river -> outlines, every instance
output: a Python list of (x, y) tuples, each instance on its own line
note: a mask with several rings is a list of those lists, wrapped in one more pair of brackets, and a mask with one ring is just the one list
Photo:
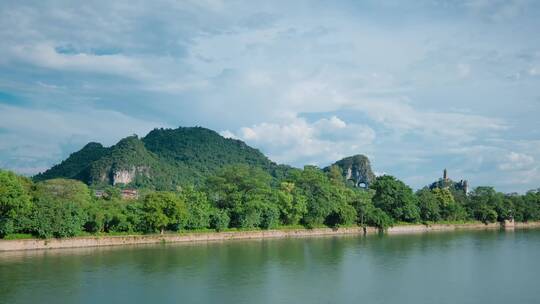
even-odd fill
[(168, 244), (14, 252), (0, 253), (0, 303), (12, 304), (21, 303), (491, 303), (540, 303), (540, 229), (509, 231), (462, 231), (399, 235), (338, 236), (180, 244)]

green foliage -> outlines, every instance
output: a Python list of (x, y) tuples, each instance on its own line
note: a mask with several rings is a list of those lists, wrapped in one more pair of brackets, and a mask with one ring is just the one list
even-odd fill
[(187, 229), (202, 229), (210, 227), (210, 218), (212, 214), (212, 207), (207, 199), (206, 192), (198, 191), (193, 186), (184, 188), (181, 193), (183, 200), (187, 203), (188, 215), (186, 226)]
[(125, 232), (134, 231), (137, 224), (130, 220), (128, 209), (128, 203), (118, 199), (98, 199), (90, 205), (86, 211), (87, 213), (87, 221), (84, 226), (86, 232), (97, 233), (103, 232), (107, 233), (116, 232)]
[(280, 214), (281, 222), (285, 225), (297, 225), (307, 212), (307, 198), (296, 188), (294, 183), (290, 182), (283, 182), (280, 184), (280, 188), (277, 192), (277, 198)]
[(357, 217), (357, 213), (355, 209), (351, 205), (347, 204), (339, 204), (327, 217), (325, 220), (325, 225), (332, 227), (347, 226), (352, 224), (356, 222)]
[(387, 229), (387, 228), (392, 226), (393, 225), (393, 221), (391, 217), (385, 212), (382, 209), (374, 207), (370, 209), (369, 209), (366, 215), (366, 224), (369, 226), (377, 227), (381, 229)]
[(442, 219), (448, 221), (457, 221), (466, 219), (467, 215), (464, 207), (455, 201), (451, 191), (446, 188), (436, 188), (432, 190), (432, 191), (440, 209), (440, 214)]
[(279, 210), (275, 204), (277, 198), (271, 186), (271, 176), (267, 173), (258, 168), (239, 165), (226, 167), (216, 174), (207, 180), (207, 189), (210, 199), (214, 206), (227, 210), (231, 220), (230, 225), (237, 228), (251, 228), (258, 227), (267, 228), (273, 226), (275, 221), (275, 214), (279, 219)]
[(28, 191), (28, 181), (23, 178), (18, 176), (12, 172), (0, 170), (0, 237), (16, 232), (25, 231), (29, 224), (30, 219), (29, 217), (33, 206)]
[(371, 226), (380, 228), (385, 229), (392, 226), (393, 222), (392, 218), (381, 209), (374, 206), (372, 199), (375, 194), (373, 190), (361, 190), (359, 191), (355, 191), (351, 197), (351, 205), (355, 208), (357, 215), (356, 221), (361, 227)]
[(514, 209), (510, 213), (517, 221), (521, 221), (525, 222), (533, 220), (540, 220), (540, 192), (536, 190), (528, 191), (525, 195), (508, 195), (505, 199), (508, 203), (512, 205)]
[(66, 237), (78, 235), (82, 230), (83, 225), (87, 222), (87, 210), (91, 201), (90, 191), (86, 185), (78, 181), (61, 179), (54, 179), (38, 183), (35, 185), (33, 193), (35, 207), (32, 216), (32, 229), (37, 236), (45, 238), (54, 237)]
[(101, 158), (107, 154), (108, 149), (98, 143), (92, 142), (86, 145), (80, 150), (70, 155), (67, 159), (43, 173), (38, 174), (33, 178), (37, 181), (41, 181), (56, 178), (79, 179), (86, 180), (86, 171), (91, 163)]
[(510, 206), (505, 204), (505, 202), (503, 194), (497, 192), (491, 187), (478, 187), (471, 193), (468, 208), (471, 215), (476, 219), (485, 223), (492, 222), (499, 220), (503, 220), (510, 215)]
[(35, 210), (33, 214), (33, 231), (38, 237), (45, 238), (56, 237), (58, 238), (75, 236), (81, 233), (83, 225), (86, 221), (86, 215), (83, 208), (75, 202), (58, 200), (51, 196), (44, 196), (38, 198), (35, 202)]
[(405, 185), (402, 181), (398, 180), (392, 176), (385, 175), (376, 178), (374, 182), (370, 187), (371, 189), (375, 190), (375, 194), (373, 198), (374, 205), (387, 213), (393, 218), (399, 221), (410, 222), (417, 222), (420, 218), (420, 209), (418, 208), (416, 198), (413, 193), (411, 188)]
[(456, 202), (450, 188), (436, 188), (430, 189), (426, 187), (420, 190), (416, 194), (418, 201), (418, 205), (420, 209), (420, 213), (422, 221), (428, 221), (435, 222), (440, 220), (449, 221), (458, 221), (467, 219), (467, 213), (464, 207), (460, 203)]
[[(174, 231), (185, 229), (202, 232), (207, 229), (224, 230), (273, 229), (285, 226), (290, 227), (336, 227), (357, 224), (363, 227), (372, 226), (385, 229), (397, 222), (446, 222), (451, 223), (475, 220), (486, 222), (502, 221), (513, 218), (519, 221), (540, 220), (540, 192), (536, 190), (523, 195), (504, 195), (489, 187), (478, 187), (468, 195), (463, 190), (464, 184), (443, 179), (413, 194), (411, 188), (395, 178), (387, 175), (373, 178), (367, 157), (361, 155), (347, 158), (323, 170), (312, 165), (299, 169), (273, 164), (263, 154), (240, 141), (223, 138), (213, 131), (202, 128), (180, 128), (175, 130), (156, 129), (140, 140), (137, 136), (127, 137), (108, 149), (92, 142), (62, 163), (35, 177), (36, 182), (0, 169), (0, 237), (32, 234), (41, 237), (65, 237), (86, 234), (113, 234)], [(119, 170), (125, 170), (136, 175), (130, 184), (111, 186), (111, 177)], [(350, 167), (357, 179), (368, 180), (369, 189), (359, 189), (343, 179)], [(123, 200), (120, 191), (126, 187), (139, 187), (140, 200)], [(95, 190), (105, 191), (101, 198), (95, 198)], [(91, 184), (93, 192), (79, 179)], [(78, 180), (55, 178), (56, 176), (70, 177)]]
[(147, 195), (143, 200), (142, 209), (144, 216), (143, 220), (145, 229), (148, 232), (159, 232), (163, 233), (166, 228), (173, 230), (179, 230), (185, 226), (187, 222), (188, 212), (185, 202), (178, 194), (171, 192), (154, 192)]
[(285, 166), (279, 166), (272, 162), (257, 150), (250, 147), (238, 140), (224, 138), (214, 131), (199, 127), (192, 128), (164, 129), (155, 129), (140, 140), (136, 135), (122, 139), (114, 146), (106, 148), (96, 143), (90, 143), (81, 150), (73, 154), (66, 160), (43, 173), (36, 176), (34, 180), (42, 180), (60, 177), (77, 179), (98, 187), (102, 187), (112, 184), (112, 177), (118, 170), (126, 170), (134, 174), (134, 180), (127, 186), (131, 187), (175, 191), (177, 187), (191, 184), (200, 185), (204, 183), (206, 177), (211, 176), (226, 166), (237, 164), (243, 164), (258, 168), (277, 177), (285, 176), (289, 168)]
[(420, 211), (420, 216), (423, 221), (437, 221), (441, 219), (441, 214), (440, 205), (438, 200), (433, 191), (426, 187), (416, 192), (416, 196), (418, 197), (418, 204)]
[(68, 202), (73, 203), (78, 206), (85, 207), (90, 203), (92, 199), (90, 190), (85, 184), (77, 180), (61, 179), (53, 179), (40, 182), (35, 184), (33, 196), (39, 198), (45, 198), (53, 200), (57, 200), (63, 202)]
[(226, 210), (218, 209), (214, 209), (210, 217), (210, 227), (216, 230), (217, 231), (224, 231), (222, 230), (229, 228), (230, 218), (227, 213)]
[(296, 170), (291, 172), (290, 180), (298, 187), (300, 194), (306, 197), (307, 203), (307, 212), (302, 220), (303, 224), (309, 227), (314, 227), (322, 225), (326, 219), (335, 209), (336, 202), (333, 196), (331, 183), (326, 175), (316, 167), (312, 166), (307, 166), (302, 170)]

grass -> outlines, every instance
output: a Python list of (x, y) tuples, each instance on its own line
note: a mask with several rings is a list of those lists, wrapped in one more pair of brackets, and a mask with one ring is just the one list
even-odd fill
[[(133, 236), (142, 235), (159, 236), (159, 233), (126, 232), (102, 232), (96, 233), (80, 232), (74, 237), (99, 237), (122, 236)], [(412, 223), (406, 222), (397, 222), (392, 225), (395, 226), (428, 225), (452, 225), (475, 224), (482, 224), (482, 222), (474, 220), (460, 220), (458, 221), (442, 221), (432, 222), (432, 221)], [(333, 228), (322, 224), (309, 228), (299, 224), (295, 225), (281, 225), (268, 230), (281, 230), (285, 231), (296, 230), (305, 230), (321, 228)], [(179, 234), (181, 235), (197, 233), (213, 233), (217, 231), (213, 229), (206, 228), (204, 229), (184, 230), (178, 231), (166, 231), (164, 235), (170, 235)], [(11, 240), (32, 239), (36, 237), (31, 234), (21, 233), (7, 234), (3, 239), (6, 240)], [(262, 231), (264, 230), (260, 228), (228, 228), (221, 231), (222, 232), (239, 232)], [(360, 227), (354, 223), (350, 225), (343, 225), (337, 228), (343, 228)]]
[(452, 225), (471, 224), (484, 224), (480, 221), (474, 220), (444, 220), (435, 222), (431, 221), (428, 221), (423, 224), (433, 225), (437, 224), (448, 225)]
[(35, 237), (31, 234), (21, 233), (13, 233), (15, 234), (10, 234), (6, 235), (3, 239), (8, 240), (14, 240), (27, 239), (31, 239)]

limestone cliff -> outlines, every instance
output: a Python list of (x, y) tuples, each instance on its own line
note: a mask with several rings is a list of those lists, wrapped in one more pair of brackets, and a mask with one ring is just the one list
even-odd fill
[[(347, 157), (332, 164), (339, 167), (343, 173), (343, 177), (348, 181), (352, 182), (356, 187), (368, 187), (372, 183), (375, 178), (375, 176), (372, 171), (370, 162), (368, 158), (364, 155), (356, 155)], [(326, 171), (332, 166), (325, 168)]]
[(149, 168), (144, 166), (133, 166), (128, 169), (119, 169), (111, 172), (111, 183), (114, 185), (121, 184), (125, 184), (125, 185), (129, 184), (134, 181), (137, 175), (141, 175), (145, 177), (150, 177)]

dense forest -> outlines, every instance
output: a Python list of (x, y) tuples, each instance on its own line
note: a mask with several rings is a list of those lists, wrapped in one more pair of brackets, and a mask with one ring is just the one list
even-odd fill
[[(456, 183), (445, 177), (416, 192), (400, 180), (388, 175), (374, 176), (368, 157), (361, 155), (347, 157), (323, 169), (311, 165), (300, 169), (273, 163), (262, 153), (239, 140), (224, 138), (214, 131), (200, 127), (187, 128), (182, 127), (175, 129), (155, 129), (141, 139), (135, 135), (127, 137), (110, 147), (104, 147), (98, 143), (89, 143), (59, 164), (31, 179), (0, 169), (0, 238), (35, 237), (47, 238), (106, 233), (162, 233), (166, 231), (249, 229), (267, 229), (283, 227), (333, 227), (357, 225), (384, 228), (403, 223), (459, 222), (470, 221), (493, 222), (513, 219), (520, 221), (540, 220), (540, 191), (531, 191), (524, 195), (499, 193), (491, 187), (479, 187), (468, 193), (466, 181)], [(126, 196), (122, 193), (127, 189), (137, 192), (135, 196)]]
[(110, 147), (104, 147), (98, 143), (89, 143), (80, 150), (70, 155), (67, 159), (48, 170), (35, 176), (33, 180), (40, 181), (57, 178), (65, 178), (79, 180), (89, 185), (101, 187), (111, 184), (122, 183), (132, 188), (148, 188), (156, 190), (174, 190), (179, 186), (189, 184), (200, 185), (204, 183), (206, 178), (226, 166), (240, 163), (259, 168), (275, 177), (284, 176), (289, 167), (275, 164), (259, 151), (238, 140), (223, 137), (212, 130), (200, 127), (180, 127), (176, 129), (155, 129), (142, 138), (135, 135), (127, 137)]
[(340, 166), (332, 166), (326, 171), (310, 165), (300, 169), (290, 168), (277, 177), (260, 167), (246, 164), (224, 166), (198, 184), (184, 186), (168, 191), (140, 188), (138, 199), (122, 199), (120, 187), (107, 186), (98, 198), (95, 190), (78, 180), (59, 178), (35, 181), (8, 171), (0, 171), (0, 238), (34, 237), (44, 238), (106, 233), (161, 233), (165, 231), (251, 229), (270, 229), (284, 226), (309, 228), (322, 226), (337, 227), (354, 225), (384, 228), (401, 223), (461, 222), (468, 221), (496, 222), (512, 218), (518, 221), (540, 220), (540, 191), (530, 191), (524, 195), (499, 193), (491, 187), (478, 187), (469, 193), (453, 187), (426, 187), (416, 192), (401, 181), (389, 175), (376, 176), (368, 188), (359, 188), (347, 182)]

